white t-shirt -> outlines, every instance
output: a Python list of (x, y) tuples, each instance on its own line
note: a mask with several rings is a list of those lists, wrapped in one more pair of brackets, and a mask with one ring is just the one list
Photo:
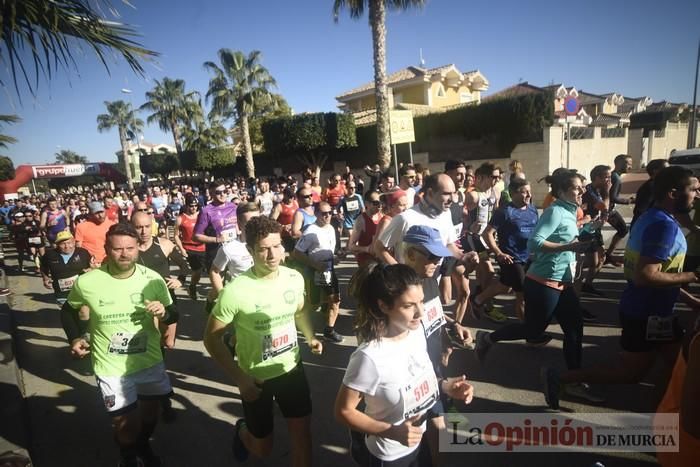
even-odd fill
[(315, 223), (309, 225), (304, 231), (301, 237), (294, 248), (298, 251), (305, 254), (315, 261), (322, 262), (330, 261), (333, 259), (336, 243), (335, 230), (330, 224), (320, 227)]
[[(438, 383), (426, 347), (426, 342), (423, 329), (421, 327), (416, 330), (410, 331), (405, 338), (398, 340), (384, 339), (361, 344), (352, 354), (343, 379), (343, 384), (347, 387), (362, 393), (366, 403), (365, 414), (374, 419), (396, 425), (403, 423), (406, 419), (422, 414), (432, 407), (439, 397)], [(385, 461), (390, 461), (406, 456), (420, 446), (408, 447), (397, 441), (369, 434), (364, 440), (368, 449), (375, 457)], [(425, 421), (420, 427), (425, 431)]]
[(262, 215), (269, 217), (272, 211), (274, 204), (274, 195), (270, 192), (266, 192), (260, 194), (258, 199)]
[(409, 189), (403, 190), (406, 192), (407, 202), (407, 208), (411, 209), (414, 205), (414, 204), (416, 193), (415, 189), (412, 187), (407, 188)]
[(451, 218), (451, 214), (449, 210), (444, 212), (435, 218), (427, 216), (420, 211), (420, 203), (393, 218), (387, 227), (383, 230), (378, 239), (386, 248), (394, 248), (396, 260), (400, 263), (404, 263), (403, 250), (403, 237), (410, 227), (417, 225), (422, 225), (434, 228), (438, 230), (445, 246), (449, 244), (454, 243), (457, 239)]
[(227, 269), (231, 277), (234, 278), (246, 271), (253, 266), (253, 259), (250, 253), (246, 248), (246, 244), (237, 240), (233, 240), (223, 244), (218, 250), (215, 258), (212, 264), (220, 271)]

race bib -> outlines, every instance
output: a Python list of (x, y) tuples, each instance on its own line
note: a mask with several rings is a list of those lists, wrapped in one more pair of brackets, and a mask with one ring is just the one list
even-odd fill
[(290, 325), (278, 330), (271, 334), (265, 335), (262, 342), (262, 360), (264, 361), (294, 349), (297, 345), (297, 333), (296, 328), (292, 323)]
[(41, 237), (29, 237), (28, 242), (30, 244), (34, 244), (38, 245), (41, 244)]
[(227, 243), (232, 241), (236, 239), (236, 230), (237, 229), (234, 228), (230, 229), (222, 230), (221, 235), (223, 238), (224, 243)]
[(359, 210), (359, 202), (356, 200), (353, 200), (346, 202), (346, 207), (347, 211), (355, 211)]
[(116, 332), (110, 338), (110, 342), (108, 350), (109, 354), (116, 354), (121, 355), (143, 353), (147, 351), (147, 336), (145, 332), (134, 334), (123, 332)]
[(79, 275), (74, 275), (74, 276), (67, 278), (62, 279), (58, 279), (58, 283), (59, 289), (62, 292), (69, 291), (72, 287), (76, 280), (78, 276)]
[(402, 389), (402, 397), (404, 405), (404, 420), (414, 416), (432, 407), (439, 397), (438, 384), (433, 370), (431, 366), (426, 366), (426, 368), (410, 381), (411, 382)]
[(425, 311), (425, 316), (423, 319), (424, 330), (426, 338), (427, 338), (444, 325), (446, 321), (443, 313), (441, 308), (436, 304), (428, 302)]
[(671, 341), (674, 337), (674, 327), (673, 329), (674, 316), (663, 317), (657, 316), (649, 316), (647, 320), (646, 340), (651, 341)]

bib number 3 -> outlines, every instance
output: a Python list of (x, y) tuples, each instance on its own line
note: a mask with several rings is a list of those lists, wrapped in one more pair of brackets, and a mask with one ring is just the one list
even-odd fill
[(141, 353), (146, 352), (147, 348), (147, 335), (143, 333), (132, 334), (123, 332), (118, 332), (110, 336), (109, 353), (121, 355)]

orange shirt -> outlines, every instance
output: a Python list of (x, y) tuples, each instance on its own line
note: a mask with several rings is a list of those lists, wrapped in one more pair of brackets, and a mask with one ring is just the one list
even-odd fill
[(334, 188), (327, 187), (322, 196), (324, 201), (328, 202), (332, 207), (339, 205), (341, 200), (345, 195), (345, 189), (344, 184), (340, 183)]
[(77, 225), (75, 233), (75, 239), (81, 247), (87, 249), (90, 254), (95, 257), (96, 262), (103, 262), (106, 256), (105, 243), (107, 230), (115, 223), (106, 218), (105, 221), (98, 225), (91, 220), (89, 220)]
[[(542, 209), (545, 209), (550, 206), (555, 199), (551, 193), (547, 193), (543, 201), (542, 205)], [(580, 228), (582, 225), (582, 221), (585, 215), (583, 210), (581, 207), (577, 207), (576, 217), (577, 219), (577, 226)]]

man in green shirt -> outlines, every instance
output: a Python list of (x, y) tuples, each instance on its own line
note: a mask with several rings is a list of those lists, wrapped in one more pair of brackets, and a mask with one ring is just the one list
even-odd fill
[[(237, 421), (233, 444), (234, 457), (241, 462), (247, 459), (250, 451), (257, 457), (264, 457), (272, 451), (273, 437), (273, 399), (277, 403), (288, 424), (292, 465), (301, 467), (311, 465), (311, 440), (310, 425), (311, 403), (309, 388), (300, 358), (297, 336), (297, 330), (301, 331), (313, 353), (322, 353), (322, 344), (314, 335), (308, 316), (304, 311), (304, 280), (298, 272), (280, 265), (285, 253), (281, 239), (282, 225), (266, 217), (257, 217), (250, 220), (245, 227), (246, 245), (253, 258), (253, 267), (239, 276), (224, 287), (210, 316), (204, 336), (204, 344), (211, 355), (225, 370), (238, 386), (245, 416)], [(236, 361), (225, 345), (223, 339), (228, 326), (233, 326), (236, 334)]]
[[(131, 224), (117, 224), (110, 227), (106, 235), (107, 261), (99, 268), (78, 277), (61, 311), (62, 322), (74, 356), (81, 358), (91, 354), (95, 376), (106, 408), (112, 418), (116, 440), (121, 452), (120, 467), (140, 466), (154, 467), (162, 465), (150, 448), (149, 439), (156, 426), (160, 399), (169, 397), (172, 390), (162, 359), (157, 321), (167, 324), (178, 320), (165, 282), (157, 272), (136, 263), (138, 256), (138, 234)], [(89, 321), (79, 320), (78, 312), (85, 305), (90, 311)]]

